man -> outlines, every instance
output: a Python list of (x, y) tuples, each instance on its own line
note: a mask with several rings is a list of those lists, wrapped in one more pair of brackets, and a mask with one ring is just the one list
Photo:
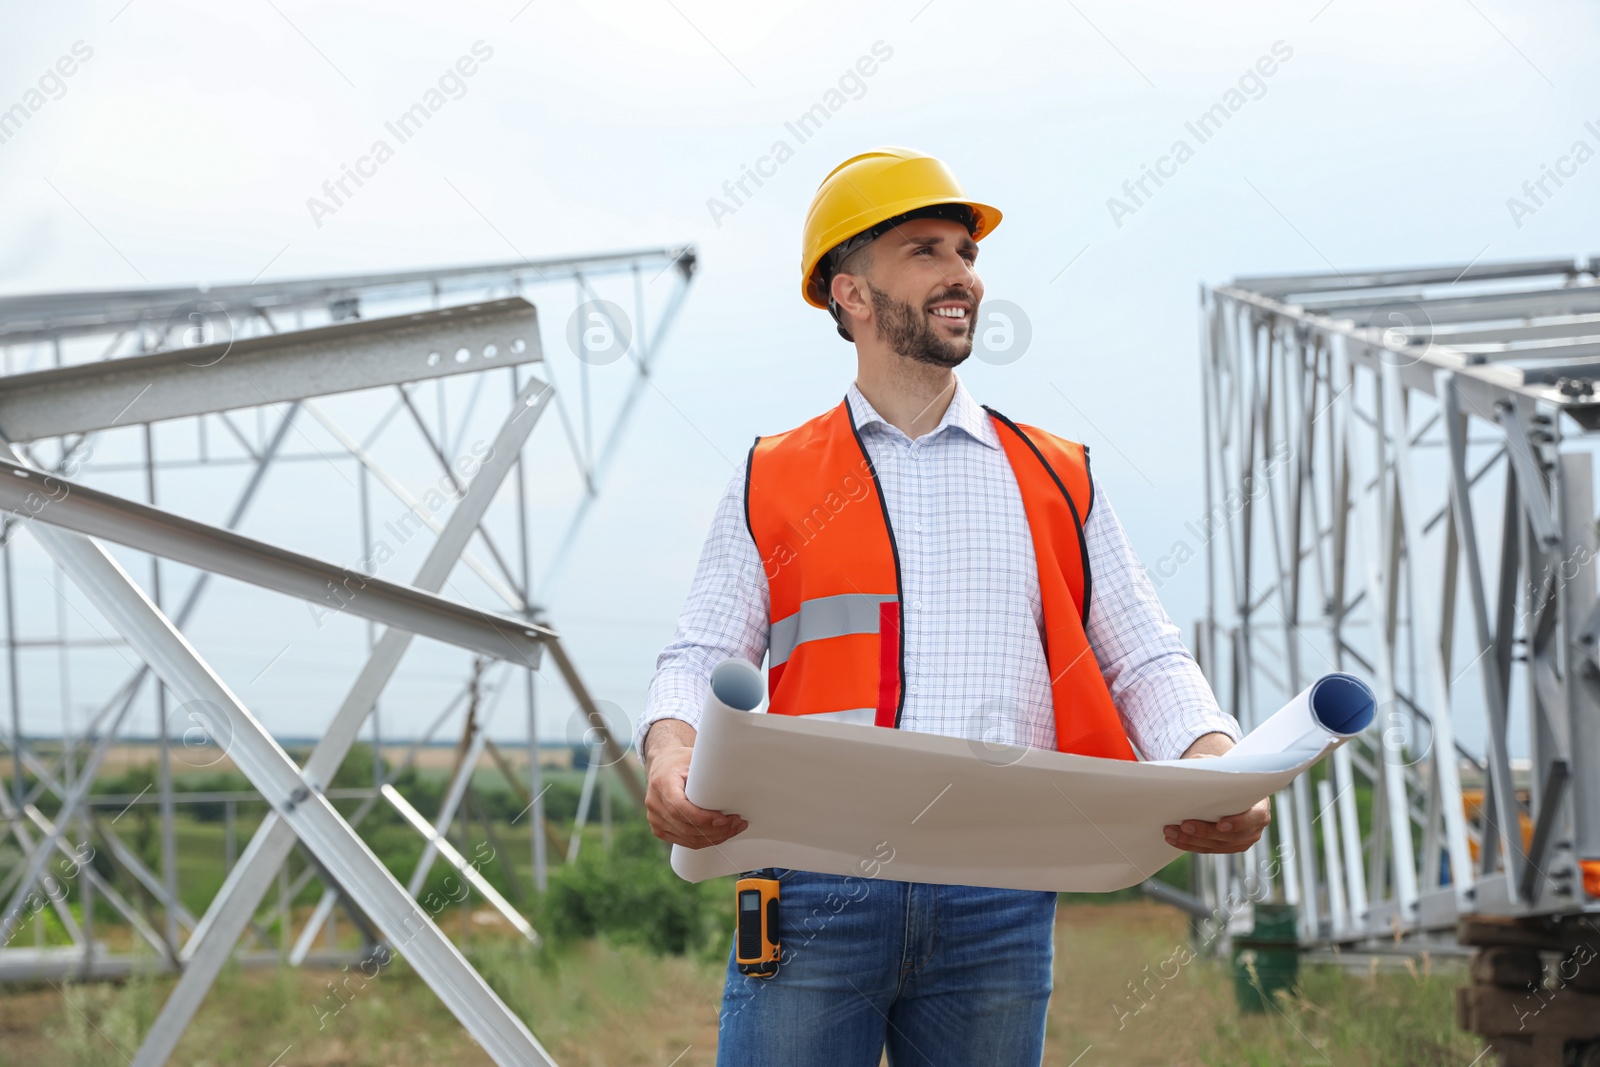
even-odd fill
[[(1157, 599), (1089, 467), (1087, 449), (978, 406), (953, 371), (971, 352), (983, 287), (975, 268), (978, 244), (1000, 221), (999, 211), (969, 199), (941, 161), (905, 149), (885, 148), (853, 157), (823, 180), (805, 222), (802, 295), (832, 314), (841, 335), (856, 345), (859, 370), (841, 405), (787, 433), (758, 439), (719, 504), (675, 638), (661, 654), (635, 741), (647, 762), (648, 816), (657, 837), (690, 848), (713, 847), (747, 828), (739, 814), (702, 810), (686, 800), (684, 785), (711, 669), (724, 658), (769, 659), (769, 713), (805, 715), (1115, 758), (1220, 756), (1239, 739)], [(1055, 894), (839, 877), (780, 870), (782, 964), (770, 980), (743, 976), (730, 958), (720, 1023), (719, 1064), (876, 1066), (886, 1045), (891, 1064), (1039, 1064), (1052, 964)], [(1169, 843), (1192, 852), (1241, 852), (1259, 838), (1269, 818), (1266, 800), (1234, 816), (1165, 827)]]

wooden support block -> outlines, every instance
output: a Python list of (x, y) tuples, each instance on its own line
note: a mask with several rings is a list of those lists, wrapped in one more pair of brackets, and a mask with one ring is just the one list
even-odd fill
[(1590, 994), (1600, 993), (1600, 939), (1596, 939), (1596, 944), (1583, 943), (1576, 946), (1564, 955), (1552, 968), (1552, 976), (1560, 985)]
[(1555, 951), (1564, 948), (1567, 940), (1558, 925), (1542, 918), (1519, 919), (1484, 916), (1473, 916), (1458, 920), (1457, 942), (1466, 945), (1514, 947)]
[(1556, 1038), (1600, 1039), (1600, 996), (1568, 988), (1551, 990), (1517, 991), (1485, 985), (1463, 987), (1464, 995), (1458, 993), (1458, 1018), (1464, 1029), (1490, 1038), (1546, 1036)]
[(1532, 949), (1500, 946), (1480, 948), (1472, 957), (1469, 968), (1470, 979), (1475, 983), (1525, 990), (1542, 982), (1544, 975), (1543, 965), (1538, 952)]
[(1499, 1067), (1564, 1067), (1564, 1039), (1547, 1035), (1538, 1035), (1531, 1037), (1498, 1037), (1488, 1042), (1499, 1056)]

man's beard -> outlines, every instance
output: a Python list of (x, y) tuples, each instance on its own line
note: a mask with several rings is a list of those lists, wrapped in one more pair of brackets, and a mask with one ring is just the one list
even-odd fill
[(880, 335), (895, 353), (912, 360), (941, 367), (953, 368), (965, 361), (971, 353), (976, 319), (975, 306), (969, 313), (965, 335), (954, 338), (942, 337), (927, 319), (926, 313), (905, 302), (896, 300), (868, 283)]

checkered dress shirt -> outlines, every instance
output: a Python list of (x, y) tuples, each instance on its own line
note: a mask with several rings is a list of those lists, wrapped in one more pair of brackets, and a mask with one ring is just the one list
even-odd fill
[[(881, 418), (852, 381), (846, 397), (885, 498), (899, 554), (906, 691), (900, 728), (978, 740), (1055, 749), (1053, 699), (1043, 640), (1043, 615), (1034, 548), (1018, 485), (993, 422), (957, 377), (954, 395), (937, 428), (914, 440)], [(1159, 601), (1097, 480), (1084, 535), (1093, 579), (1087, 637), (1130, 740), (1145, 759), (1177, 759), (1196, 738), (1212, 730), (1240, 739), (1237, 721), (1220, 710), (1208, 684)], [(660, 654), (634, 740), (637, 747), (657, 719), (676, 718), (697, 726), (715, 664), (737, 655), (760, 668), (769, 646), (769, 594), (764, 568), (744, 520), (743, 497), (746, 459), (729, 483), (717, 509), (674, 638)]]

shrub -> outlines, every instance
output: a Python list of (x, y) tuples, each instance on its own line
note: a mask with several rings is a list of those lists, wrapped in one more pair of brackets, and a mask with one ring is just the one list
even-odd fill
[(605, 934), (612, 941), (642, 945), (659, 953), (684, 954), (700, 949), (724, 918), (709, 892), (725, 888), (719, 880), (708, 887), (683, 881), (670, 869), (666, 844), (654, 838), (643, 820), (619, 823), (611, 850), (593, 847), (582, 850), (576, 863), (553, 869), (545, 902), (544, 926), (557, 941)]

